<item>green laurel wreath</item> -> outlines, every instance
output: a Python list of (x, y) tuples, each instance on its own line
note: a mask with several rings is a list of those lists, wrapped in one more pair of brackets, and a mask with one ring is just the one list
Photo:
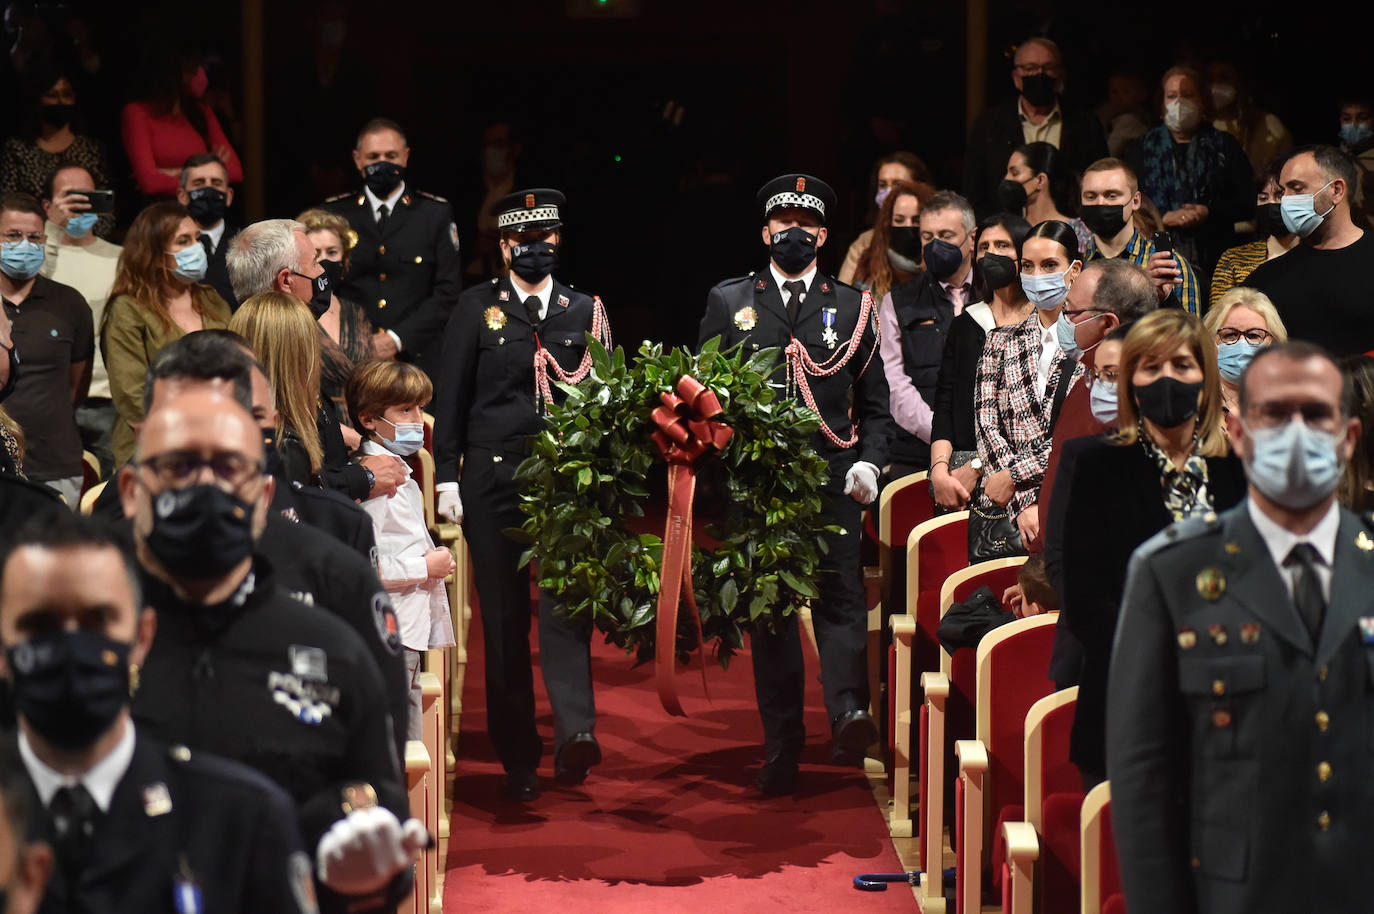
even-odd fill
[[(683, 374), (690, 374), (716, 393), (734, 435), (722, 452), (698, 460), (698, 508), (712, 502), (720, 508), (702, 529), (717, 545), (709, 551), (693, 547), (693, 578), (704, 637), (723, 667), (741, 646), (745, 630), (773, 629), (808, 600), (816, 598), (823, 533), (840, 529), (823, 523), (821, 490), (829, 475), (828, 465), (808, 442), (819, 425), (815, 415), (794, 399), (779, 399), (769, 380), (780, 354), (775, 348), (746, 357), (739, 347), (723, 354), (713, 338), (696, 354), (644, 342), (632, 367), (620, 347), (609, 353), (589, 335), (593, 370), (580, 386), (559, 384), (567, 399), (549, 407), (546, 429), (534, 440), (532, 454), (516, 471), (527, 521), (512, 534), (528, 545), (522, 560), (537, 563), (539, 585), (558, 594), (561, 612), (572, 620), (588, 620), (612, 642), (645, 661), (653, 657), (662, 547), (661, 532), (634, 532), (626, 518), (643, 518), (651, 470), (659, 456), (651, 438), (651, 412)], [(698, 646), (695, 627), (686, 611), (680, 613), (676, 649), (681, 659)]]

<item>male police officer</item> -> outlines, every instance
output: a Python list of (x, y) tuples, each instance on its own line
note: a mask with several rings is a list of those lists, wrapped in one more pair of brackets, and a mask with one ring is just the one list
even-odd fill
[(1374, 845), (1374, 728), (1374, 518), (1356, 516), (1337, 505), (1335, 491), (1362, 429), (1351, 413), (1352, 389), (1327, 352), (1306, 342), (1262, 348), (1241, 379), (1239, 409), (1228, 417), (1229, 437), (1247, 466), (1249, 497), (1231, 511), (1173, 525), (1142, 546), (1133, 558), (1109, 675), (1107, 762), (1123, 885), (1129, 910), (1179, 914), (1292, 910), (1351, 911), (1368, 909), (1367, 849)]
[[(442, 370), (435, 399), (436, 472), (439, 513), (452, 522), (463, 522), (473, 562), (483, 621), (488, 719), (491, 736), (507, 774), (506, 793), (515, 800), (530, 801), (540, 795), (536, 772), (542, 749), (534, 720), (534, 699), (528, 634), (530, 611), (528, 571), (518, 567), (522, 548), (502, 532), (524, 523), (513, 472), (530, 451), (529, 440), (543, 429), (542, 403), (558, 394), (551, 381), (580, 382), (591, 368), (585, 340), (589, 330), (609, 346), (610, 330), (600, 301), (553, 279), (561, 239), (563, 194), (552, 189), (532, 189), (509, 194), (492, 206), (509, 275), (469, 289), (462, 296), (445, 331)], [(590, 673), (589, 625), (572, 625), (555, 613), (553, 594), (540, 593), (540, 662), (555, 717), (555, 775), (565, 782), (579, 783), (602, 757), (593, 733), (595, 713)]]
[[(884, 464), (893, 432), (888, 389), (878, 349), (876, 310), (870, 297), (819, 272), (815, 256), (828, 237), (824, 222), (836, 199), (830, 187), (815, 177), (793, 173), (770, 181), (757, 194), (764, 222), (761, 236), (771, 255), (767, 272), (722, 282), (710, 291), (699, 334), (701, 343), (719, 335), (722, 349), (741, 344), (754, 348), (788, 347), (786, 375), (801, 397), (809, 388), (822, 424), (812, 443), (830, 464), (831, 478), (825, 492), (825, 522), (845, 528), (844, 534), (826, 534), (830, 549), (821, 561), (820, 599), (811, 606), (820, 653), (826, 708), (832, 724), (832, 755), (841, 764), (857, 764), (878, 734), (870, 715), (864, 651), (867, 637), (859, 554), (861, 507), (877, 498), (878, 467)], [(764, 795), (795, 793), (799, 758), (803, 743), (804, 668), (796, 619), (790, 616), (779, 634), (754, 633), (752, 651), (757, 694), (768, 756), (755, 784)]]
[(261, 433), (249, 412), (214, 390), (195, 389), (172, 395), (149, 413), (141, 430), (136, 460), (120, 472), (119, 487), (126, 514), (132, 518), (135, 546), (148, 602), (157, 611), (158, 637), (146, 659), (134, 705), (135, 721), (155, 736), (233, 757), (270, 776), (293, 797), (305, 845), (313, 851), (322, 905), (325, 911), (379, 911), (393, 908), (408, 889), (411, 856), (426, 840), (422, 824), (405, 818), (407, 804), (394, 751), (381, 673), (356, 634), (339, 619), (297, 601), (276, 586), (270, 561), (253, 553), (266, 522), (274, 481), (264, 473)]
[(352, 159), (365, 184), (359, 193), (331, 197), (323, 207), (346, 217), (358, 237), (351, 255), (351, 269), (338, 294), (363, 305), (374, 328), (373, 351), (380, 358), (390, 358), (402, 353), (432, 374), (438, 373), (438, 338), (461, 291), (459, 241), (451, 207), (443, 198), (408, 188), (405, 179), (410, 150), (399, 124), (381, 117), (365, 123), (358, 136)]
[(145, 661), (157, 624), (153, 610), (143, 607), (137, 574), (113, 538), (94, 522), (68, 515), (38, 520), (23, 530), (4, 561), (0, 603), (0, 640), (6, 645), (2, 668), (12, 687), (19, 727), (18, 746), (34, 810), (28, 825), (28, 837), (52, 844), (57, 862), (41, 911), (177, 912), (215, 910), (314, 912), (315, 906), (310, 862), (302, 850), (289, 797), (267, 778), (241, 765), (157, 742), (129, 719), (130, 673)]

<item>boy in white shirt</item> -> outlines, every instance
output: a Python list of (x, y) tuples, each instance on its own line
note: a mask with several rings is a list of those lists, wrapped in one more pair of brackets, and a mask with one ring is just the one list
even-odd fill
[[(394, 601), (410, 682), (409, 739), (422, 739), (420, 673), (425, 650), (455, 645), (444, 580), (456, 567), (450, 550), (435, 546), (426, 525), (422, 494), (407, 468), (405, 481), (393, 496), (378, 496), (361, 502), (373, 521), (377, 547), (379, 577)], [(423, 442), (422, 407), (432, 399), (433, 387), (427, 375), (412, 364), (394, 361), (370, 361), (355, 368), (344, 393), (355, 427), (364, 435), (360, 455), (392, 455), (405, 459), (419, 451)]]

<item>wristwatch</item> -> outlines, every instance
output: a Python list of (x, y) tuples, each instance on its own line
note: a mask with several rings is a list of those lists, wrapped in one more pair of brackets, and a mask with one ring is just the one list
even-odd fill
[(982, 476), (985, 468), (985, 464), (980, 457), (974, 457), (969, 463), (969, 465), (980, 478)]
[(369, 492), (375, 485), (375, 475), (372, 470), (365, 465), (360, 464), (364, 470)]

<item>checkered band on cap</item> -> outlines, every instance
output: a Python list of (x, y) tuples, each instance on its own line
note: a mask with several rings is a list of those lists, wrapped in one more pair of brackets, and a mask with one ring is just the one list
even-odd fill
[(826, 214), (824, 204), (821, 199), (811, 194), (788, 191), (774, 195), (766, 200), (764, 211), (765, 218), (774, 209), (780, 207), (798, 207), (812, 209), (820, 213), (823, 218)]
[(558, 206), (546, 206), (532, 209), (521, 209), (513, 210), (500, 214), (497, 220), (498, 230), (521, 224), (543, 221), (560, 221)]

